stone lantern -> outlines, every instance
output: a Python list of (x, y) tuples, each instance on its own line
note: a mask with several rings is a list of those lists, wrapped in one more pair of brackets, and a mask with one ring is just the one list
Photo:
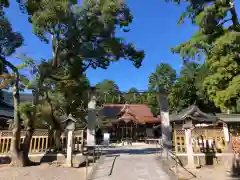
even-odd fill
[(76, 122), (77, 122), (75, 118), (73, 118), (71, 114), (63, 121), (62, 122), (63, 126), (64, 125), (65, 130), (67, 130), (68, 137), (67, 138), (67, 153), (66, 164), (64, 164), (68, 167), (72, 167), (72, 156), (73, 148), (72, 150), (73, 142), (73, 132), (75, 129)]

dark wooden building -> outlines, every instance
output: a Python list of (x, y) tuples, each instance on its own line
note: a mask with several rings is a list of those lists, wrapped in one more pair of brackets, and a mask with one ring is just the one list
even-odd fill
[(151, 111), (146, 104), (105, 104), (98, 114), (98, 123), (102, 131), (110, 133), (110, 138), (112, 142), (120, 141), (126, 139), (130, 139), (133, 141), (143, 141), (147, 138), (152, 138), (155, 136), (160, 135), (160, 132), (156, 132), (161, 128), (153, 128), (161, 123), (160, 117), (154, 117)]
[[(8, 121), (13, 119), (13, 111), (14, 113), (12, 93), (7, 91), (2, 90), (2, 98), (0, 100), (0, 129), (8, 129)], [(31, 101), (32, 101), (32, 94), (22, 93), (20, 93), (20, 102)]]

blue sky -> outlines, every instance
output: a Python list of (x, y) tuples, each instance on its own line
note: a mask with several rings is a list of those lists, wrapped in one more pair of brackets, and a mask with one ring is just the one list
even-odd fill
[[(126, 60), (121, 61), (113, 64), (106, 70), (99, 69), (95, 70), (90, 69), (87, 71), (87, 75), (91, 83), (95, 84), (105, 79), (109, 79), (113, 80), (117, 83), (121, 90), (127, 90), (132, 87), (136, 87), (138, 89), (143, 90), (147, 89), (148, 83), (148, 78), (151, 73), (155, 71), (156, 65), (162, 62), (167, 62), (179, 72), (181, 65), (180, 57), (177, 55), (173, 55), (170, 51), (170, 47), (175, 46), (188, 39), (194, 32), (195, 28), (189, 23), (179, 26), (176, 25), (179, 17), (184, 8), (183, 6), (178, 6), (171, 3), (165, 3), (164, 0), (151, 0), (151, 3), (143, 0), (128, 0), (127, 2), (131, 9), (134, 16), (133, 22), (131, 26), (131, 31), (127, 33), (123, 33), (119, 34), (130, 42), (134, 42), (137, 48), (145, 50), (146, 55), (141, 68), (139, 69), (134, 68), (132, 64)], [(11, 7), (7, 10), (6, 14), (13, 26), (14, 30), (21, 32), (25, 39), (24, 46), (16, 51), (26, 53), (36, 59), (47, 58), (51, 57), (51, 50), (50, 46), (43, 43), (32, 34), (31, 24), (28, 23), (27, 16), (21, 13), (15, 1), (11, 1)], [(9, 59), (16, 64), (20, 63), (18, 60), (11, 58)]]

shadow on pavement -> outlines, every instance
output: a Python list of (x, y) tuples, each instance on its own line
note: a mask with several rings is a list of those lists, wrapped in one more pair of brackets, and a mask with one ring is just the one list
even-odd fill
[(107, 152), (108, 155), (118, 154), (122, 154), (137, 155), (146, 155), (150, 154), (159, 153), (160, 149), (152, 148), (144, 148), (140, 149), (128, 148), (120, 148), (118, 149), (108, 149)]

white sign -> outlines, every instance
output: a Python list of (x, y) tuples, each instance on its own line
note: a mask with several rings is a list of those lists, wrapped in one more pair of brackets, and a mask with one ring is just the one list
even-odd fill
[(104, 145), (107, 145), (108, 147), (110, 139), (110, 134), (108, 133), (104, 133), (103, 136), (103, 141)]

